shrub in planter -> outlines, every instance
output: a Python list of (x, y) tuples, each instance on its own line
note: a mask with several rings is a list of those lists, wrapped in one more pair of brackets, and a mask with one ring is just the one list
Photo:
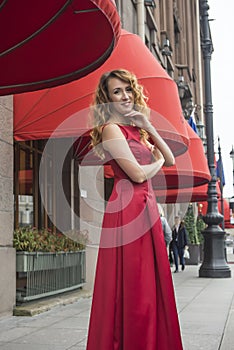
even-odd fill
[(196, 225), (195, 217), (194, 215), (193, 208), (192, 204), (190, 204), (187, 210), (186, 214), (184, 218), (185, 226), (189, 236), (189, 240), (190, 244), (198, 244), (200, 243)]
[(204, 238), (201, 232), (206, 228), (206, 225), (202, 218), (202, 215), (198, 215), (196, 222), (197, 231), (200, 243), (200, 261), (203, 261), (203, 252), (204, 242)]
[(189, 236), (189, 241), (190, 243), (188, 244), (189, 248), (190, 258), (185, 261), (189, 265), (197, 265), (200, 261), (200, 243), (198, 234), (197, 229), (196, 222), (193, 210), (193, 208), (192, 204), (190, 204), (187, 210), (186, 214), (184, 218), (185, 226)]
[(204, 239), (202, 233), (201, 233), (206, 227), (206, 225), (202, 218), (202, 215), (200, 215), (197, 217), (196, 224), (197, 232), (199, 239), (200, 243), (203, 243)]
[(57, 294), (62, 292), (79, 288), (85, 283), (85, 246), (88, 242), (88, 237), (87, 232), (81, 232), (73, 230), (66, 233), (66, 235), (58, 233), (53, 233), (48, 230), (39, 230), (29, 227), (22, 227), (14, 231), (13, 243), (17, 252), (16, 257), (16, 264), (17, 278), (16, 282), (17, 288), (17, 302), (27, 301), (37, 299), (45, 296)]
[(65, 234), (57, 233), (53, 233), (49, 230), (45, 229), (39, 230), (35, 228), (29, 227), (20, 227), (14, 231), (13, 245), (17, 251), (38, 252), (58, 252), (60, 251), (67, 252), (83, 250), (88, 242), (88, 235), (87, 231), (82, 232), (74, 230), (69, 231)]

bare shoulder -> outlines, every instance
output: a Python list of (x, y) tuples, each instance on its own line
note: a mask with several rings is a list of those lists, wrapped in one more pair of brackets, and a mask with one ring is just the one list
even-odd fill
[(103, 129), (102, 134), (102, 140), (118, 139), (123, 138), (124, 138), (124, 136), (120, 128), (117, 124), (111, 123), (108, 124), (107, 123)]

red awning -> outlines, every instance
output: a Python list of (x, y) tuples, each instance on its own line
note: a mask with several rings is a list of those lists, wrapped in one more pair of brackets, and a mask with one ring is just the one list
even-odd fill
[(38, 1), (24, 0), (19, 1), (15, 0), (2, 1), (0, 3), (0, 30), (1, 34), (0, 45), (0, 95), (4, 95), (36, 90), (66, 83), (84, 76), (96, 69), (108, 58), (116, 44), (120, 33), (120, 20), (113, 0), (42, 0)]
[(53, 137), (80, 136), (85, 130), (86, 124), (86, 131), (91, 128), (88, 122), (88, 107), (92, 100), (93, 94), (98, 83), (101, 74), (112, 69), (124, 68), (134, 72), (145, 89), (149, 99), (148, 103), (152, 110), (151, 118), (153, 123), (161, 135), (168, 143), (176, 156), (185, 152), (189, 143), (186, 127), (186, 122), (183, 116), (177, 88), (176, 84), (166, 72), (138, 36), (123, 30), (116, 48), (108, 60), (97, 70), (85, 77), (72, 83), (51, 89), (24, 94), (14, 96), (14, 136), (16, 140), (42, 139), (50, 137), (53, 132)]
[(175, 166), (169, 167), (163, 167), (161, 171), (152, 179), (153, 186), (155, 190), (162, 189), (177, 189), (193, 187), (199, 186), (209, 182), (210, 178), (210, 173), (202, 142), (198, 135), (197, 135), (186, 121), (186, 129), (187, 129), (190, 141), (189, 147), (187, 152), (180, 156), (176, 158)]
[[(234, 225), (230, 224), (230, 210), (228, 201), (225, 199), (223, 199), (223, 204), (224, 214), (223, 212), (224, 218), (224, 224), (225, 228), (234, 228)], [(205, 215), (207, 211), (207, 202), (202, 202), (198, 203), (200, 209), (200, 213), (203, 215)], [(219, 198), (218, 201), (218, 209), (221, 214), (222, 209), (221, 208), (221, 198)]]
[[(197, 202), (206, 201), (207, 199), (208, 184), (204, 184), (206, 185), (203, 185), (191, 188), (186, 188), (162, 190), (156, 190), (155, 193), (158, 202), (161, 203), (184, 203)], [(217, 181), (216, 188), (218, 194), (218, 198), (220, 195), (220, 191), (219, 186)]]

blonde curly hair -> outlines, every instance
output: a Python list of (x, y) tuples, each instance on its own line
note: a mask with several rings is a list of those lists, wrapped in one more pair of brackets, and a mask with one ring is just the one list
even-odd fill
[[(104, 158), (104, 152), (101, 146), (102, 136), (102, 129), (103, 125), (107, 123), (111, 116), (110, 102), (110, 98), (108, 92), (108, 83), (111, 78), (118, 78), (124, 82), (129, 83), (132, 89), (133, 94), (134, 98), (134, 104), (136, 109), (148, 117), (149, 117), (149, 110), (146, 101), (148, 100), (143, 91), (143, 86), (139, 84), (135, 75), (127, 70), (123, 69), (117, 69), (109, 72), (104, 73), (101, 77), (98, 85), (94, 95), (94, 99), (91, 107), (93, 122), (93, 128), (90, 134), (91, 136), (91, 146), (95, 148), (95, 152), (102, 158)], [(142, 139), (146, 140), (148, 137), (147, 131), (140, 129), (141, 140)]]

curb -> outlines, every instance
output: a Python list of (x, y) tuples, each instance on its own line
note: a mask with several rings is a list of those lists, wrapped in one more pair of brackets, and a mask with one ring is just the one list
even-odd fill
[(13, 316), (31, 316), (31, 317), (50, 310), (58, 306), (63, 306), (71, 304), (83, 298), (90, 298), (92, 295), (92, 293), (88, 291), (79, 290), (77, 291), (69, 292), (65, 294), (62, 294), (58, 296), (41, 299), (37, 301), (25, 303), (21, 305), (15, 307), (13, 311)]

